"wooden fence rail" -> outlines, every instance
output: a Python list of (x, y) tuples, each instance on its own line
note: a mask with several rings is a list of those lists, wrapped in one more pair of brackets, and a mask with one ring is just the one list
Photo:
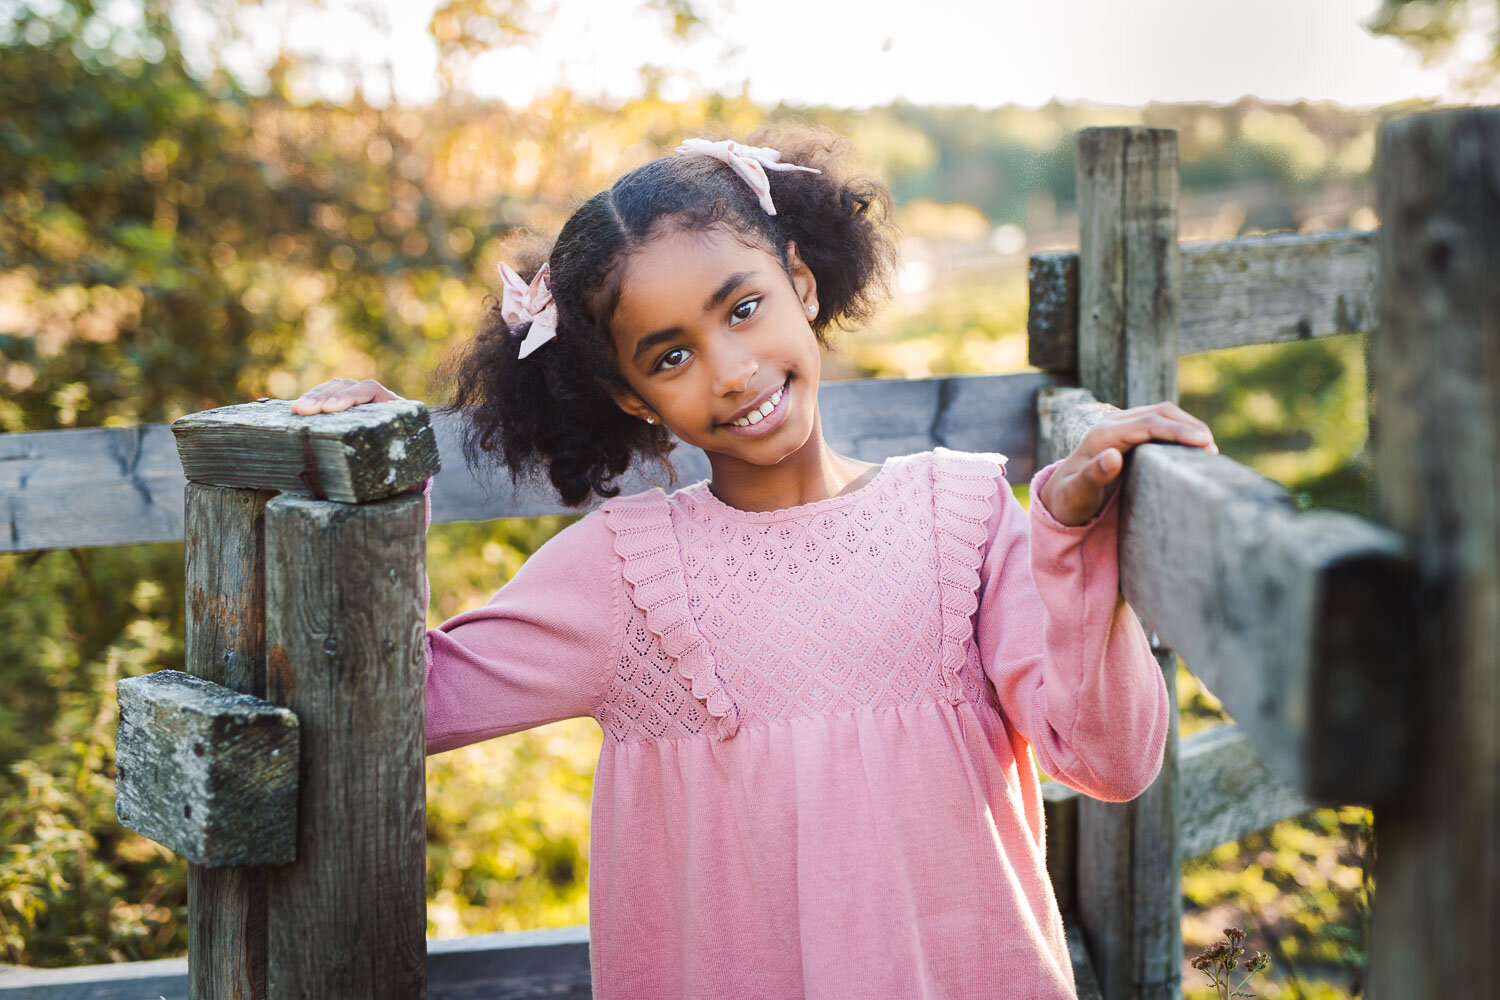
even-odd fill
[[(0, 551), (22, 551), (182, 540), (185, 480), (174, 437), (167, 424), (134, 427), (32, 432), (0, 435), (0, 508), (6, 519)], [(1028, 477), (1033, 470), (1033, 402), (1038, 388), (1066, 383), (1057, 376), (1036, 372), (996, 376), (954, 376), (914, 380), (878, 379), (823, 383), (818, 396), (831, 447), (872, 463), (941, 445), (957, 450), (997, 451), (1010, 457), (1010, 477)], [(447, 414), (436, 414), (432, 423), (443, 468), (433, 492), (434, 523), (580, 512), (561, 505), (548, 485), (525, 484), (516, 489), (503, 474), (492, 483), (474, 478), (461, 458), (458, 422)], [(708, 476), (707, 458), (693, 446), (680, 445), (673, 455), (683, 485)], [(635, 469), (619, 481), (626, 495), (658, 484)]]
[[(1088, 129), (1079, 135), (1080, 253), (1032, 260), (1032, 363), (1052, 373), (825, 384), (820, 395), (833, 447), (871, 462), (936, 446), (1007, 453), (1013, 483), (1070, 450), (1108, 409), (1176, 398), (1176, 359), (1189, 351), (1370, 329), (1379, 524), (1341, 514), (1297, 511), (1286, 490), (1227, 458), (1172, 444), (1142, 444), (1130, 454), (1121, 488), (1121, 589), (1146, 626), (1171, 692), (1179, 652), (1238, 721), (1179, 741), (1175, 718), (1160, 779), (1132, 803), (1103, 803), (1047, 783), (1048, 870), (1065, 916), (1081, 997), (1118, 1000), (1180, 996), (1181, 860), (1319, 804), (1370, 803), (1382, 836), (1370, 986), (1375, 999), (1463, 995), (1466, 985), (1496, 981), (1500, 886), (1490, 875), (1500, 851), (1500, 653), (1493, 638), (1500, 610), (1496, 496), (1500, 496), (1500, 182), (1500, 108), (1408, 116), (1384, 126), (1377, 163), (1383, 227), (1379, 233), (1276, 237), (1184, 248), (1176, 243), (1177, 169), (1174, 132), (1139, 128)], [(0, 436), (0, 497), (8, 507), (10, 551), (182, 538), (182, 478), (161, 427)], [(585, 928), (530, 935), (492, 935), (426, 945), (430, 996), (588, 995)], [(539, 488), (485, 490), (463, 471), (452, 422), (436, 421), (436, 447), (450, 461), (433, 493), (436, 521), (564, 512)], [(108, 980), (83, 969), (0, 977), (0, 996), (118, 996), (127, 980), (172, 997), (188, 976), (172, 963), (143, 963)], [(203, 662), (246, 663), (256, 659), (236, 637), (193, 640)], [(678, 456), (684, 482), (707, 475), (704, 456), (684, 447)], [(258, 510), (315, 508), (319, 502), (260, 496)], [(653, 483), (638, 476), (623, 483), (629, 493)], [(318, 728), (318, 713), (304, 708), (298, 720)], [(258, 679), (276, 693), (275, 667)]]
[[(1261, 343), (1292, 342), (1340, 334), (1368, 332), (1372, 320), (1376, 264), (1373, 232), (1349, 231), (1302, 234), (1281, 233), (1208, 243), (1186, 243), (1181, 246), (1182, 279), (1178, 352), (1182, 355)], [(1030, 260), (1029, 364), (1046, 371), (1077, 371), (1079, 312), (1077, 251), (1036, 254)]]
[[(1225, 457), (1174, 445), (1148, 444), (1136, 447), (1128, 472), (1120, 553), (1121, 587), (1128, 601), (1165, 643), (1180, 652), (1286, 784), (1323, 804), (1386, 802), (1410, 780), (1411, 750), (1400, 722), (1412, 693), (1415, 577), (1405, 538), (1356, 516), (1328, 511), (1298, 512), (1288, 489)], [(1109, 408), (1080, 388), (1039, 392), (1039, 433), (1056, 455), (1070, 451)]]

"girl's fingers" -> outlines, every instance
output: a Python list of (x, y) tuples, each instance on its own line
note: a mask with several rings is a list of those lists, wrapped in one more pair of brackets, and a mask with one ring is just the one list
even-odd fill
[(374, 391), (362, 383), (358, 383), (323, 398), (321, 402), (321, 412), (340, 412), (352, 406), (370, 402), (376, 397)]
[(326, 402), (348, 387), (356, 384), (352, 378), (333, 378), (310, 389), (292, 403), (292, 412), (304, 415), (309, 415), (326, 411)]
[(1198, 429), (1211, 437), (1211, 431), (1206, 422), (1183, 409), (1178, 405), (1170, 401), (1163, 401), (1159, 406), (1162, 412), (1175, 419), (1190, 426)]
[(309, 415), (321, 412), (340, 412), (356, 405), (380, 401), (395, 400), (402, 398), (373, 379), (356, 380), (344, 378), (331, 380), (316, 387), (294, 402), (292, 408), (294, 413)]
[(1185, 420), (1172, 417), (1153, 406), (1120, 412), (1130, 415), (1100, 425), (1096, 430), (1101, 432), (1095, 447), (1121, 447), (1122, 451), (1139, 444), (1155, 440), (1207, 447), (1212, 452), (1216, 452), (1211, 430), (1195, 417)]

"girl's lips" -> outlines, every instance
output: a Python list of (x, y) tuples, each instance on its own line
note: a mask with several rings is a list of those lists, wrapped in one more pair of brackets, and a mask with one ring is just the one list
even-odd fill
[(759, 422), (746, 426), (739, 426), (731, 423), (720, 425), (727, 431), (737, 436), (752, 438), (764, 436), (775, 430), (784, 420), (789, 407), (791, 378), (789, 376), (781, 390), (781, 398), (769, 414), (765, 415)]

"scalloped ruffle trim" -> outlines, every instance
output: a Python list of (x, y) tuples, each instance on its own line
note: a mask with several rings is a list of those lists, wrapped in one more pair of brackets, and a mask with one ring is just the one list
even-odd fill
[(742, 716), (718, 678), (709, 647), (695, 626), (690, 610), (685, 577), (665, 495), (659, 487), (640, 494), (608, 500), (603, 506), (607, 524), (615, 535), (614, 549), (624, 563), (623, 573), (632, 602), (644, 614), (647, 627), (673, 661), (680, 675), (689, 683), (692, 696), (703, 703), (716, 722), (718, 739), (728, 739), (737, 733)]
[(1008, 459), (1004, 454), (955, 452), (939, 446), (933, 452), (933, 487), (943, 635), (940, 663), (951, 703), (958, 704), (964, 697), (960, 673), (966, 658), (966, 645), (973, 635), (973, 616), (978, 607), (978, 591), (992, 502)]

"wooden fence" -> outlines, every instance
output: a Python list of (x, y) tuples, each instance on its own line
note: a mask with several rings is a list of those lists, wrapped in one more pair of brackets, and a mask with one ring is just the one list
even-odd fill
[[(1080, 251), (1032, 258), (1029, 374), (826, 383), (819, 394), (832, 447), (870, 462), (935, 446), (1007, 453), (1013, 481), (1070, 450), (1108, 409), (1176, 398), (1177, 358), (1194, 351), (1368, 331), (1377, 522), (1328, 511), (1299, 512), (1287, 490), (1228, 458), (1177, 445), (1148, 443), (1133, 450), (1124, 473), (1120, 550), (1122, 591), (1146, 626), (1170, 691), (1175, 693), (1178, 652), (1237, 722), (1179, 740), (1175, 714), (1160, 778), (1132, 802), (1104, 803), (1047, 783), (1048, 866), (1067, 925), (1081, 998), (1180, 997), (1182, 861), (1317, 805), (1362, 804), (1375, 808), (1378, 882), (1367, 982), (1375, 1000), (1469, 995), (1498, 979), (1500, 823), (1500, 516), (1500, 109), (1461, 109), (1401, 117), (1383, 125), (1376, 160), (1380, 232), (1282, 235), (1207, 245), (1178, 245), (1176, 133), (1146, 128), (1085, 129), (1079, 136)], [(372, 981), (389, 996), (428, 997), (588, 996), (587, 928), (426, 942), (426, 965), (412, 955), (411, 918), (372, 933), (361, 871), (314, 851), (298, 860), (304, 902), (267, 917), (255, 868), (216, 869), (248, 881), (191, 897), (193, 997), (228, 996), (231, 980), (261, 989), (267, 936), (291, 951), (317, 920), (343, 920), (359, 954), (324, 949), (323, 967), (299, 972), (338, 996)], [(201, 497), (229, 487), (186, 485), (167, 427), (0, 435), (0, 492), (9, 514), (8, 550), (182, 539), (185, 507), (195, 526), (215, 507)], [(188, 996), (187, 961), (19, 973), (0, 981), (2, 997)], [(450, 422), (434, 426), (445, 467), (433, 492), (435, 521), (561, 513), (544, 491), (483, 488), (466, 473)], [(276, 594), (275, 531), (302, 531), (304, 543), (335, 529), (317, 502), (264, 495), (240, 507), (218, 500), (241, 542), (264, 530), (266, 592)], [(297, 703), (252, 638), (189, 636), (190, 665), (215, 659), (262, 681), (308, 728), (323, 726), (316, 700)], [(401, 736), (395, 776), (370, 786), (397, 854), (422, 836), (421, 783), (401, 777), (422, 751)], [(318, 797), (317, 769), (347, 766), (303, 731), (298, 843), (310, 844), (308, 826), (358, 822)], [(390, 575), (395, 614), (409, 613), (410, 565), (420, 566), (420, 532), (407, 523), (412, 497), (364, 505), (389, 511), (404, 570)], [(393, 950), (398, 980), (367, 980), (366, 955)], [(253, 547), (216, 549), (215, 565), (255, 564)], [(685, 482), (708, 475), (703, 455), (679, 449)], [(421, 914), (421, 880), (401, 887), (397, 910)], [(334, 566), (333, 553), (318, 568), (283, 574), (282, 590)], [(214, 956), (204, 943), (226, 934), (234, 953)], [(269, 877), (285, 888), (288, 869), (271, 868)], [(273, 596), (263, 630), (275, 636)], [(654, 484), (635, 477), (626, 492)]]

